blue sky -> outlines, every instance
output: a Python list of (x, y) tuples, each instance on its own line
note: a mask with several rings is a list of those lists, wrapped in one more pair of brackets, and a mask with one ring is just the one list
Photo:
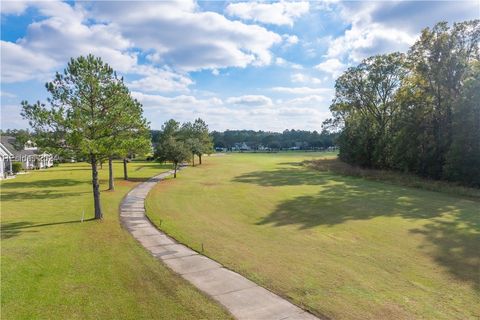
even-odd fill
[(29, 127), (20, 116), (20, 104), (21, 100), (46, 101), (45, 82), (51, 80), (56, 71), (62, 71), (70, 57), (91, 53), (100, 56), (123, 75), (133, 95), (144, 105), (145, 115), (153, 128), (160, 128), (162, 123), (171, 118), (187, 122), (201, 116), (214, 130), (245, 129), (280, 131), (288, 128), (314, 130), (320, 130), (322, 121), (329, 117), (328, 108), (334, 93), (334, 79), (344, 70), (371, 55), (395, 51), (405, 51), (416, 39), (422, 29), (443, 20), (451, 23), (480, 17), (480, 1), (374, 1), (370, 2), (350, 1), (280, 2), (164, 1), (160, 2), (106, 1), (97, 2), (21, 1), (1, 1), (1, 129)]

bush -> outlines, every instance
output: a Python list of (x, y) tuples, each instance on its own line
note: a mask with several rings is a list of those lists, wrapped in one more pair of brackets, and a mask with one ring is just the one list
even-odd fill
[(15, 174), (21, 171), (23, 167), (21, 162), (13, 162), (12, 165), (12, 170), (14, 174)]

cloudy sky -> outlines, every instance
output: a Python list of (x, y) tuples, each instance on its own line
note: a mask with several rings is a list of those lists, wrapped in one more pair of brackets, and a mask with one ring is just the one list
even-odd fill
[(480, 18), (480, 1), (403, 1), (343, 2), (333, 1), (297, 2), (251, 2), (193, 1), (185, 0), (174, 2), (103, 1), (99, 2), (9, 1), (1, 1), (1, 128), (27, 128), (27, 124), (20, 116), (20, 100), (46, 100), (45, 82), (51, 80), (54, 72), (63, 70), (69, 58), (90, 53), (101, 57), (123, 75), (132, 93), (144, 106), (145, 114), (152, 128), (160, 128), (164, 121), (171, 118), (186, 122), (201, 116), (213, 130), (246, 129), (281, 131), (287, 128), (320, 130), (322, 121), (329, 116), (328, 107), (332, 99), (334, 80), (344, 70), (370, 55), (394, 51), (406, 51), (418, 36), (421, 29), (443, 20), (451, 22)]

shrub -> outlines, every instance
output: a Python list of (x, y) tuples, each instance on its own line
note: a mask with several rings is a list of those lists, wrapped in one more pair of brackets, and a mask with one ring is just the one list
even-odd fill
[(20, 162), (13, 162), (12, 165), (12, 170), (14, 174), (15, 174), (21, 171), (22, 169), (22, 163)]

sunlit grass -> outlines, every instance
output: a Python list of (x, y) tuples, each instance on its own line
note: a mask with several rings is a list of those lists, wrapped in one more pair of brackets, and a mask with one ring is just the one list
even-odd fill
[(239, 154), (205, 158), (204, 165), (184, 170), (176, 180), (171, 179), (160, 184), (150, 193), (146, 203), (149, 217), (170, 235), (199, 251), (203, 247), (207, 255), (319, 315), (339, 319), (470, 319), (480, 315), (479, 294), (480, 204), (477, 200), (393, 184), (309, 169), (299, 163), (326, 154), (296, 153), (280, 154)]
[[(129, 190), (141, 181), (168, 169), (160, 164), (143, 162), (134, 162), (129, 165), (130, 181), (121, 180), (123, 172), (120, 163), (115, 163), (116, 192), (106, 192), (107, 166), (100, 172), (104, 221), (87, 220), (93, 217), (91, 187), (91, 175), (88, 164), (66, 164), (59, 167), (18, 176), (1, 184), (1, 221), (2, 225), (1, 276), (1, 319), (179, 319), (220, 318), (228, 317), (222, 309), (149, 255), (120, 225), (118, 208), (121, 200)], [(86, 221), (81, 224), (82, 215)]]

